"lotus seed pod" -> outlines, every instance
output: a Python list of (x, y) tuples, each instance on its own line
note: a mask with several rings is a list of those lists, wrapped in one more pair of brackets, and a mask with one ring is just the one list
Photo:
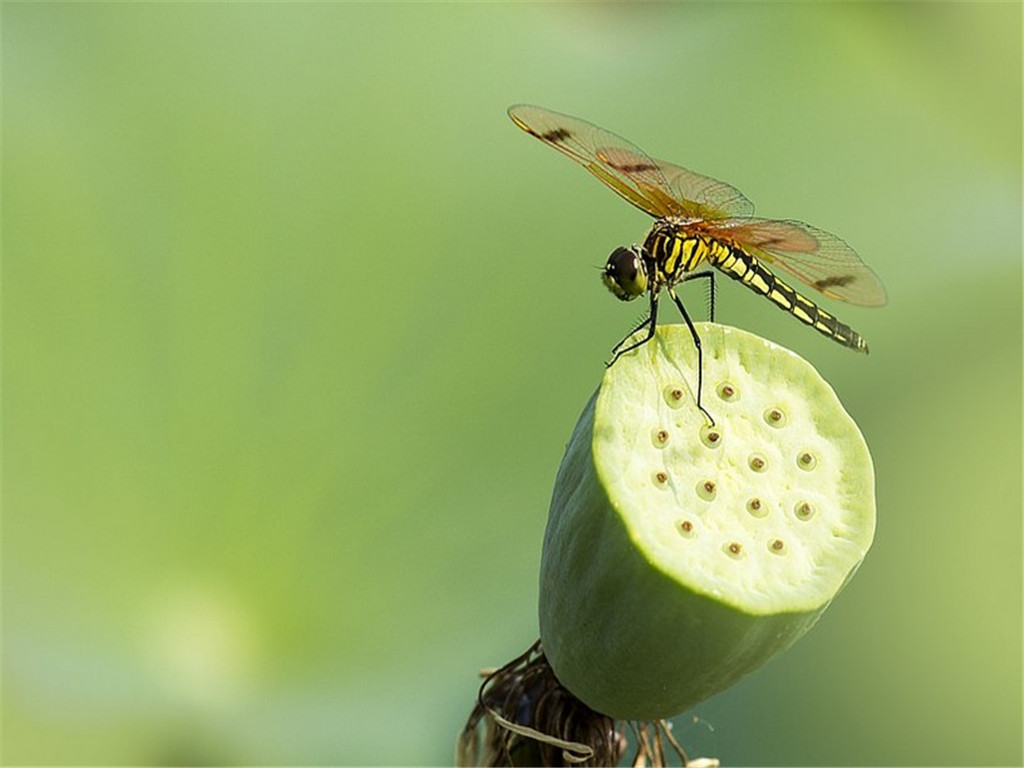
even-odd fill
[(557, 476), (544, 543), (540, 584), (540, 631), (545, 654), (560, 682), (591, 708), (619, 719), (652, 720), (680, 713), (728, 687), (789, 646), (814, 624), (862, 561), (872, 541), (875, 524), (873, 469), (866, 442), (830, 387), (808, 362), (791, 352), (744, 331), (708, 323), (696, 323), (704, 348), (703, 405), (715, 420), (712, 426), (696, 406), (696, 351), (686, 326), (660, 326), (655, 339), (621, 358), (609, 370), (577, 423)]

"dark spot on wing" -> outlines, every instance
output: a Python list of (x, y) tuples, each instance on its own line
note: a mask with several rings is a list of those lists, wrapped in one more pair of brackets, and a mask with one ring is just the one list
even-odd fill
[(657, 170), (658, 166), (647, 163), (623, 164), (618, 164), (612, 163), (606, 160), (606, 163), (612, 168), (624, 173), (631, 174)]
[(537, 135), (544, 140), (553, 143), (558, 143), (566, 140), (572, 137), (572, 133), (568, 130), (564, 128), (559, 128)]
[(824, 278), (813, 283), (813, 287), (823, 290), (827, 288), (835, 286), (842, 287), (854, 282), (856, 278), (852, 275), (838, 275)]

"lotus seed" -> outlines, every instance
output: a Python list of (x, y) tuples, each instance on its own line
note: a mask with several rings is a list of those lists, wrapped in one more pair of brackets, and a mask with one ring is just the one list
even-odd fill
[(748, 500), (746, 506), (749, 513), (755, 517), (762, 518), (768, 514), (768, 510), (760, 499), (755, 497)]
[(701, 439), (704, 444), (709, 447), (716, 447), (721, 444), (722, 434), (717, 428), (705, 426), (701, 427)]
[(813, 507), (807, 501), (800, 501), (795, 507), (794, 511), (797, 518), (807, 521), (813, 517), (814, 513)]
[(652, 438), (653, 442), (656, 447), (663, 447), (669, 442), (669, 434), (667, 430), (663, 429), (656, 429), (653, 433)]
[(667, 474), (663, 471), (656, 471), (653, 476), (655, 483), (660, 486), (665, 486), (669, 479)]
[(665, 389), (665, 398), (668, 404), (673, 407), (679, 407), (683, 402), (685, 395), (684, 391), (680, 388), (671, 386)]
[(799, 465), (802, 469), (809, 470), (814, 469), (816, 465), (816, 459), (814, 455), (805, 451), (800, 454), (797, 459), (798, 467)]
[(765, 470), (767, 466), (767, 463), (763, 456), (756, 454), (752, 454), (748, 461), (750, 468), (757, 472), (761, 472)]
[(730, 383), (724, 382), (717, 387), (717, 392), (720, 398), (725, 401), (732, 401), (738, 399), (738, 392), (734, 386)]
[(741, 544), (737, 542), (730, 542), (723, 547), (725, 553), (734, 559), (740, 559), (743, 555), (743, 549)]
[(702, 499), (710, 501), (715, 498), (717, 489), (715, 482), (711, 480), (706, 480), (697, 484), (697, 493)]
[(775, 554), (783, 554), (785, 550), (785, 543), (781, 539), (775, 538), (777, 539), (772, 539), (769, 543), (769, 551)]
[(692, 538), (695, 534), (693, 523), (689, 520), (678, 521), (677, 528), (682, 535), (687, 538)]
[(770, 426), (780, 427), (784, 425), (786, 420), (785, 415), (782, 411), (777, 408), (769, 408), (764, 415), (765, 420)]

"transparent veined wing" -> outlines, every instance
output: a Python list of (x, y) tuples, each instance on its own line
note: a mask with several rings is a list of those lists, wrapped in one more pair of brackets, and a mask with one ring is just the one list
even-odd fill
[(754, 205), (743, 193), (729, 184), (664, 161), (657, 161), (669, 185), (672, 194), (675, 199), (685, 204), (687, 218), (710, 220), (730, 218), (748, 218), (754, 213)]
[(667, 162), (655, 159), (624, 138), (584, 120), (531, 105), (514, 105), (507, 112), (517, 126), (570, 157), (629, 202), (655, 217), (678, 216), (693, 219), (708, 219), (748, 216), (753, 210), (752, 204), (736, 189), (726, 184)]
[(887, 303), (886, 291), (877, 275), (865, 264), (851, 247), (835, 235), (802, 222), (791, 220), (746, 219), (711, 223), (703, 228), (711, 235), (731, 241), (778, 272), (787, 274), (814, 288), (830, 298), (862, 306), (881, 306)]

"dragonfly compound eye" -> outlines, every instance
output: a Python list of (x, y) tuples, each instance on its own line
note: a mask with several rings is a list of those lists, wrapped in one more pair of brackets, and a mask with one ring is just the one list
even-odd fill
[(643, 294), (647, 287), (647, 277), (643, 262), (636, 250), (623, 247), (619, 247), (614, 250), (607, 260), (602, 276), (603, 282), (616, 297), (624, 301), (630, 301)]

